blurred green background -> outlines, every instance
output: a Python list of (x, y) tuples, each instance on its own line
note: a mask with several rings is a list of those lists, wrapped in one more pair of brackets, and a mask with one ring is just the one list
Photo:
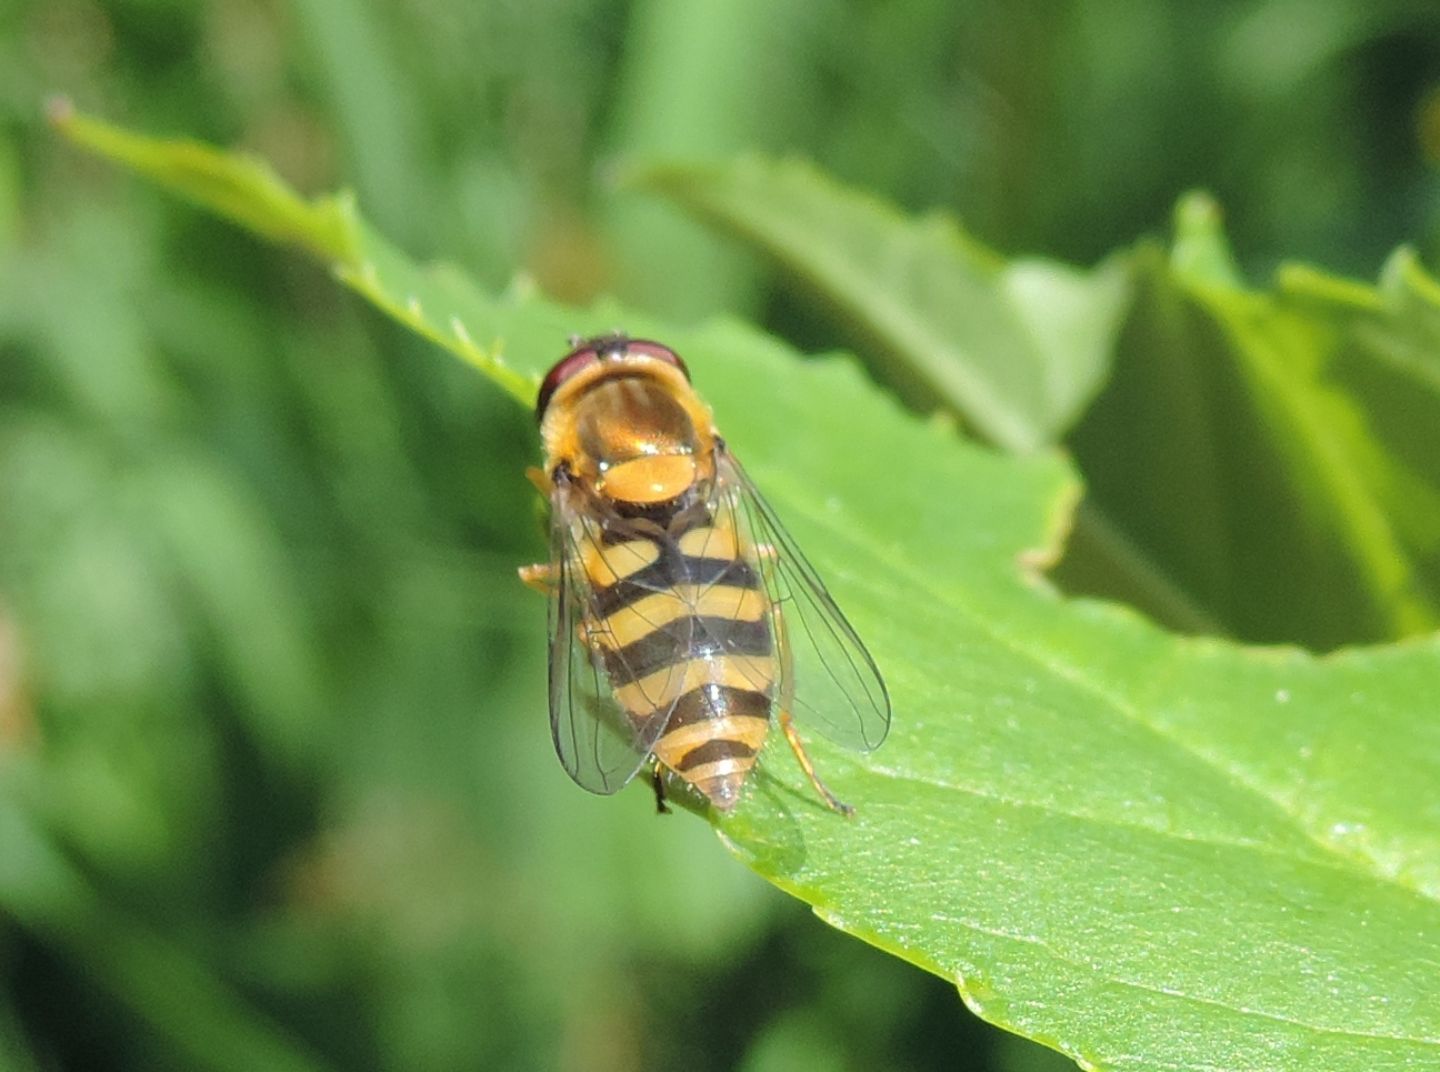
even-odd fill
[(58, 143), (40, 119), (46, 93), (63, 89), (86, 111), (138, 128), (251, 148), (307, 193), (353, 185), (369, 218), (415, 255), (456, 261), (495, 288), (522, 272), (566, 300), (607, 292), (678, 323), (720, 312), (753, 318), (809, 348), (845, 343), (840, 331), (785, 293), (758, 263), (607, 179), (627, 160), (721, 158), (749, 147), (797, 153), (912, 210), (945, 206), (994, 247), (1088, 262), (1163, 225), (1179, 192), (1204, 185), (1222, 200), (1236, 247), (1256, 278), (1290, 256), (1367, 277), (1398, 242), (1440, 254), (1440, 15), (1431, 4), (1310, 0), (1069, 4), (716, 0), (412, 0), (0, 1), (0, 1070), (203, 1068), (232, 1069), (1055, 1069), (1064, 1059), (988, 1028), (963, 1011), (952, 986), (834, 933), (732, 861), (692, 816), (657, 820), (643, 788), (604, 801), (571, 786), (550, 751), (544, 700), (544, 608), (512, 571), (543, 554), (534, 496), (521, 474), (537, 453), (528, 419), (471, 371), (415, 342), (297, 258), (270, 249)]

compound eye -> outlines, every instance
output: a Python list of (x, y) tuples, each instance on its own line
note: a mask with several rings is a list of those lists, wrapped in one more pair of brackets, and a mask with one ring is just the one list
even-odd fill
[(536, 416), (537, 422), (541, 420), (554, 394), (562, 384), (581, 370), (601, 359), (594, 340), (579, 346), (557, 362), (549, 371), (542, 382), (537, 399), (536, 408)]
[(630, 353), (639, 353), (665, 362), (679, 369), (689, 383), (690, 375), (684, 362), (675, 351), (659, 343), (648, 340), (629, 340), (626, 346), (626, 351)]
[(659, 343), (648, 340), (634, 340), (618, 335), (593, 338), (582, 343), (552, 366), (542, 382), (537, 399), (536, 412), (537, 422), (541, 420), (553, 396), (562, 384), (582, 370), (599, 361), (636, 354), (659, 360), (678, 369), (689, 383), (690, 377), (687, 366), (675, 351)]

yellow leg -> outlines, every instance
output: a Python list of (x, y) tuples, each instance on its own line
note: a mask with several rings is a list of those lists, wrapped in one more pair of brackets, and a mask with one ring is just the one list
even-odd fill
[[(820, 780), (799, 733), (795, 733), (795, 719), (791, 718), (791, 709), (795, 695), (795, 667), (791, 654), (791, 637), (785, 627), (785, 615), (776, 604), (770, 613), (770, 622), (775, 628), (775, 653), (780, 665), (779, 722), (797, 762), (829, 810), (838, 812), (843, 816), (854, 816), (855, 810), (833, 792)], [(755, 556), (768, 569), (773, 569), (780, 558), (779, 550), (769, 543), (755, 543)]]
[(549, 563), (538, 563), (532, 565), (519, 567), (518, 572), (521, 581), (533, 589), (547, 596), (552, 593), (555, 585), (555, 571), (553, 565)]
[(794, 727), (792, 718), (788, 710), (781, 710), (778, 717), (781, 728), (799, 764), (813, 787), (829, 808), (847, 817), (854, 815), (854, 808), (836, 797), (820, 779)]
[[(781, 685), (778, 708), (778, 721), (799, 764), (812, 786), (829, 808), (848, 817), (854, 815), (854, 809), (834, 795), (819, 777), (794, 726), (791, 713), (794, 689), (793, 658), (788, 640), (788, 632), (781, 608), (777, 605), (772, 614), (777, 655), (779, 659)], [(773, 560), (776, 556), (776, 550), (768, 545), (759, 545), (757, 552), (761, 558)]]
[[(533, 589), (547, 596), (552, 594), (556, 583), (556, 571), (552, 563), (538, 563), (532, 565), (520, 567), (518, 571), (521, 581)], [(544, 472), (536, 467), (531, 467), (526, 469), (526, 476), (542, 494), (548, 498), (552, 490), (551, 482)]]

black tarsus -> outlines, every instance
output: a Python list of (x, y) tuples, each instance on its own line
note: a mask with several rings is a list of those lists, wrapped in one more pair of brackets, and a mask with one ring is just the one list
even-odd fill
[(656, 802), (657, 814), (671, 814), (671, 810), (666, 801), (667, 799), (663, 776), (657, 763), (651, 770), (653, 788)]

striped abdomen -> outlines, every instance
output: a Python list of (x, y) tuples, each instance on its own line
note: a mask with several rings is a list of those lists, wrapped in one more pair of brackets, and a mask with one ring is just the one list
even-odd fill
[(665, 727), (652, 748), (656, 758), (723, 809), (732, 806), (767, 734), (775, 676), (774, 646), (769, 623), (769, 602), (755, 565), (744, 556), (729, 525), (704, 525), (685, 532), (677, 541), (631, 537), (618, 543), (583, 544), (583, 564), (593, 588), (595, 617), (586, 623), (619, 702), (642, 731), (652, 719), (663, 719)]

